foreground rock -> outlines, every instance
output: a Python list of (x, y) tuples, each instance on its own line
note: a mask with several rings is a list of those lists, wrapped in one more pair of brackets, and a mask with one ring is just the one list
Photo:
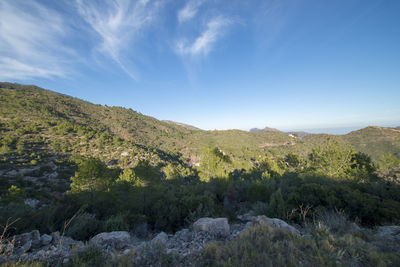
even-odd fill
[(45, 234), (40, 236), (39, 230), (34, 230), (32, 232), (14, 236), (6, 240), (3, 240), (0, 249), (0, 263), (22, 261), (20, 262), (39, 260), (48, 262), (52, 264), (63, 262), (63, 261), (71, 256), (73, 251), (78, 251), (84, 248), (84, 243), (80, 241), (76, 241), (69, 237), (60, 236), (59, 232), (55, 232), (50, 235)]
[(202, 218), (198, 220), (193, 224), (193, 228), (195, 232), (199, 232), (203, 231), (208, 233), (217, 237), (227, 237), (230, 233), (230, 229), (227, 218), (215, 218), (217, 219), (209, 218)]
[(152, 265), (151, 259), (157, 259), (157, 255), (170, 255), (183, 266), (190, 266), (197, 254), (206, 246), (212, 242), (225, 242), (231, 240), (244, 231), (251, 225), (259, 224), (294, 231), (291, 226), (278, 219), (270, 219), (264, 216), (251, 217), (252, 222), (246, 223), (233, 224), (229, 225), (227, 218), (202, 218), (196, 221), (193, 225), (193, 232), (188, 229), (183, 229), (173, 234), (167, 234), (163, 232), (157, 234), (149, 241), (144, 241), (137, 238), (124, 231), (120, 231), (101, 233), (95, 236), (85, 245), (83, 242), (74, 240), (69, 237), (60, 236), (59, 232), (41, 235), (37, 230), (10, 238), (0, 249), (0, 262), (11, 261), (28, 261), (39, 260), (48, 262), (50, 265), (59, 264), (68, 261), (71, 256), (75, 253), (83, 250), (90, 246), (95, 246), (101, 249), (104, 254), (112, 258), (125, 256), (129, 258), (133, 265), (143, 266)]
[(400, 226), (380, 226), (382, 227), (378, 227), (378, 232), (374, 237), (387, 239), (395, 241), (400, 241)]
[(273, 228), (276, 228), (285, 230), (291, 232), (296, 235), (301, 235), (299, 230), (298, 230), (294, 227), (288, 224), (284, 221), (280, 219), (276, 218), (269, 218), (264, 215), (256, 216), (254, 216), (250, 214), (243, 214), (245, 215), (240, 215), (239, 214), (238, 219), (244, 222), (248, 222), (246, 225), (247, 227), (257, 225), (267, 225)]
[(94, 245), (104, 249), (120, 250), (126, 248), (131, 242), (131, 237), (129, 233), (125, 231), (116, 231), (112, 232), (109, 232), (101, 233), (93, 237), (89, 242), (90, 245)]
[(295, 228), (284, 221), (280, 219), (276, 218), (269, 218), (263, 215), (255, 217), (254, 217), (252, 221), (251, 220), (252, 225), (267, 225), (273, 228), (277, 228), (285, 230), (290, 232), (296, 235), (299, 235), (300, 237), (300, 231)]

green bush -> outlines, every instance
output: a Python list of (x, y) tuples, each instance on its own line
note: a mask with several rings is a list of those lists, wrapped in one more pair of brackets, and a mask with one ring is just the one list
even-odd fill
[(112, 216), (107, 219), (104, 224), (104, 230), (105, 232), (120, 231), (128, 231), (129, 229), (129, 227), (123, 215), (119, 214), (118, 215)]
[(101, 229), (101, 225), (100, 221), (96, 219), (95, 215), (87, 213), (83, 213), (77, 214), (76, 217), (73, 217), (71, 222), (70, 223), (66, 228), (65, 235), (68, 236), (72, 237), (73, 239), (82, 240), (87, 240), (91, 237), (98, 233)]

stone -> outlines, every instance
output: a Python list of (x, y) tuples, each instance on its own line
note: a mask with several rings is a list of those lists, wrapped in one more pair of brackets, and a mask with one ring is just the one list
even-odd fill
[(107, 232), (101, 233), (93, 237), (89, 242), (90, 244), (98, 246), (102, 248), (108, 248), (120, 250), (125, 248), (130, 245), (131, 241), (131, 237), (129, 233), (125, 231), (116, 231), (112, 232)]
[(25, 252), (30, 251), (31, 247), (36, 248), (40, 247), (40, 234), (38, 230), (34, 230), (28, 233), (24, 233), (19, 235), (15, 235), (12, 239), (12, 243), (13, 242), (15, 247), (18, 248), (22, 248), (18, 251), (21, 252), (21, 251)]
[(107, 166), (113, 166), (118, 164), (118, 160), (116, 159), (112, 159), (107, 162)]
[(198, 220), (193, 224), (193, 228), (195, 232), (206, 232), (212, 235), (219, 237), (225, 237), (229, 236), (230, 232), (230, 226), (229, 226), (227, 218), (202, 218)]
[(175, 238), (179, 239), (185, 242), (189, 242), (192, 238), (192, 233), (187, 229), (183, 229), (175, 233)]
[(50, 244), (53, 239), (51, 235), (43, 234), (40, 239), (41, 244), (42, 246), (46, 246), (46, 245)]
[(6, 173), (8, 174), (5, 175), (10, 176), (17, 176), (18, 172), (16, 170), (12, 170)]
[(52, 244), (57, 245), (58, 245), (58, 244), (60, 240), (60, 234), (58, 230), (57, 232), (54, 232), (51, 234), (52, 238)]
[(299, 230), (288, 224), (284, 221), (280, 219), (276, 218), (269, 218), (264, 215), (260, 215), (262, 216), (256, 216), (252, 221), (252, 225), (267, 225), (273, 228), (276, 228), (285, 230), (293, 233), (297, 235), (301, 235), (300, 234)]
[(375, 233), (375, 237), (379, 238), (392, 240), (396, 240), (400, 241), (400, 226), (392, 225), (394, 226), (384, 226), (378, 227), (378, 231), (376, 235)]
[(35, 199), (27, 198), (29, 199), (25, 199), (24, 202), (24, 204), (30, 206), (31, 208), (35, 208), (39, 202), (39, 200)]
[(31, 249), (32, 245), (32, 240), (29, 240), (26, 242), (20, 247), (16, 250), (16, 254), (22, 254), (27, 252)]
[(56, 172), (51, 173), (47, 176), (49, 179), (53, 179), (57, 178), (59, 174), (57, 173), (59, 172), (54, 171)]
[(164, 232), (161, 232), (155, 236), (151, 241), (151, 245), (159, 245), (167, 243), (168, 239), (168, 235)]
[(40, 236), (40, 232), (38, 230), (34, 230), (29, 234), (31, 234), (32, 246), (34, 248), (39, 248), (41, 245)]

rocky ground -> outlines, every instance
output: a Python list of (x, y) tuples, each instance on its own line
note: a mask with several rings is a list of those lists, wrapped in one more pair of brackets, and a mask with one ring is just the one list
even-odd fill
[[(59, 265), (68, 263), (73, 255), (90, 247), (98, 247), (108, 258), (115, 259), (124, 257), (133, 264), (142, 265), (148, 265), (154, 255), (162, 251), (166, 255), (170, 255), (183, 266), (190, 266), (204, 247), (211, 242), (225, 242), (231, 240), (250, 227), (256, 225), (267, 225), (273, 228), (279, 228), (305, 238), (309, 235), (279, 219), (263, 216), (253, 216), (246, 214), (237, 217), (241, 223), (229, 224), (227, 218), (202, 218), (193, 223), (192, 230), (183, 229), (173, 234), (159, 233), (150, 240), (142, 240), (124, 231), (108, 232), (98, 234), (85, 243), (62, 235), (58, 232), (41, 235), (38, 230), (14, 236), (7, 239), (1, 239), (0, 246), (0, 264), (4, 262), (29, 261), (34, 261), (38, 260), (47, 262), (51, 265)], [(376, 228), (370, 242), (377, 247), (389, 246), (395, 251), (400, 249), (398, 245), (400, 241), (400, 226), (385, 226)], [(354, 231), (362, 231), (362, 228), (352, 225)]]

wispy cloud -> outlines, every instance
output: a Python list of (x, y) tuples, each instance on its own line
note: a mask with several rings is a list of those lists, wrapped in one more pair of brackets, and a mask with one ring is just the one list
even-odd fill
[(204, 0), (190, 0), (192, 1), (188, 1), (186, 5), (181, 9), (178, 12), (178, 19), (179, 23), (181, 23), (191, 19), (197, 14), (199, 8), (204, 2)]
[(208, 22), (205, 30), (192, 42), (190, 42), (186, 39), (181, 40), (176, 43), (176, 50), (178, 54), (183, 55), (189, 55), (193, 56), (200, 55), (207, 55), (212, 49), (215, 44), (218, 40), (220, 38), (225, 34), (227, 28), (232, 22), (231, 20), (222, 16), (214, 18)]
[(147, 26), (153, 21), (160, 6), (160, 2), (156, 2), (149, 0), (140, 0), (136, 1), (122, 0), (107, 1), (107, 3), (100, 5), (95, 1), (90, 1), (76, 0), (78, 11), (82, 17), (100, 37), (101, 41), (97, 48), (101, 52), (109, 56), (129, 75), (134, 79), (137, 79), (137, 74), (125, 66), (121, 53), (125, 49), (132, 49), (132, 44), (142, 31)]
[(74, 52), (63, 45), (63, 39), (66, 34), (66, 29), (64, 20), (57, 12), (33, 1), (4, 0), (0, 2), (0, 79), (4, 80), (11, 79), (16, 79), (21, 80), (40, 77), (48, 78), (65, 76), (67, 72), (68, 58)]

